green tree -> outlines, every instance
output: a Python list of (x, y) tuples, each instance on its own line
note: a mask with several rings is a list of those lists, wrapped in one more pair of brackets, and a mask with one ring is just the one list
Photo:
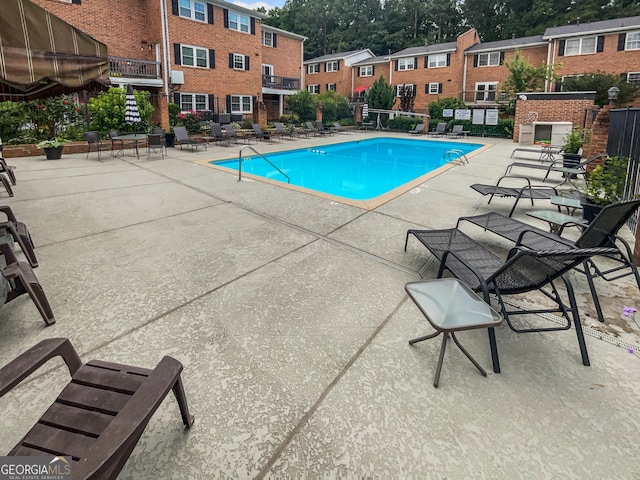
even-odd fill
[[(97, 97), (89, 99), (88, 105), (91, 118), (90, 129), (100, 132), (106, 132), (113, 129), (127, 131), (133, 128), (125, 123), (125, 104), (126, 90), (116, 87), (111, 87), (108, 91), (100, 93)], [(146, 131), (149, 127), (149, 118), (154, 109), (150, 102), (150, 92), (144, 91), (133, 90), (140, 115), (141, 123), (134, 128), (139, 131)]]
[(438, 119), (443, 119), (443, 109), (466, 109), (467, 107), (465, 103), (460, 99), (453, 97), (446, 97), (438, 100), (434, 102), (431, 102), (428, 106), (430, 118), (431, 120)]
[(317, 97), (322, 102), (323, 112), (323, 122), (332, 122), (340, 120), (344, 118), (349, 118), (353, 115), (347, 98), (342, 95), (337, 94), (333, 91), (327, 91)]
[(516, 50), (513, 58), (509, 61), (505, 62), (505, 66), (509, 70), (509, 74), (505, 80), (501, 85), (501, 91), (509, 97), (508, 113), (513, 113), (515, 109), (516, 94), (520, 92), (529, 92), (544, 91), (545, 81), (548, 80), (551, 82), (558, 80), (558, 76), (553, 72), (560, 66), (556, 64), (549, 66), (542, 62), (538, 67), (533, 65), (524, 58), (519, 50)]
[(563, 91), (597, 91), (596, 96), (595, 103), (601, 107), (609, 103), (607, 90), (615, 85), (620, 90), (617, 101), (617, 105), (625, 105), (631, 102), (640, 95), (640, 85), (628, 83), (625, 79), (617, 75), (597, 71), (592, 73), (585, 73), (579, 76), (566, 77), (562, 83), (562, 87)]
[(395, 93), (393, 87), (387, 83), (382, 74), (373, 84), (369, 90), (365, 95), (366, 100), (370, 108), (379, 109), (390, 109), (393, 107), (395, 100)]
[(305, 90), (301, 90), (297, 94), (288, 96), (287, 101), (288, 109), (292, 114), (296, 115), (299, 121), (304, 121), (315, 120), (316, 116), (316, 107), (317, 97)]

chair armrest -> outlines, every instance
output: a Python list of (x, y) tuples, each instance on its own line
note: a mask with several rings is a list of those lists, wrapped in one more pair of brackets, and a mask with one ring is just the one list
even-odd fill
[(495, 186), (499, 186), (502, 180), (506, 178), (518, 178), (526, 180), (527, 184), (527, 186), (531, 186), (531, 182), (529, 178), (525, 176), (519, 175), (503, 175), (503, 176), (499, 178)]
[[(78, 478), (101, 478), (113, 468), (113, 463), (108, 460), (127, 453), (131, 448), (131, 442), (136, 442), (152, 416), (179, 379), (183, 367), (181, 363), (172, 357), (165, 356), (111, 422), (107, 428), (91, 446), (82, 460), (74, 468), (74, 475), (78, 475)], [(190, 417), (191, 423), (186, 426), (190, 428), (194, 417)]]
[(441, 278), (443, 272), (446, 267), (447, 258), (451, 255), (457, 260), (466, 268), (475, 275), (479, 282), (479, 285), (481, 289), (485, 303), (490, 304), (489, 290), (488, 285), (484, 278), (472, 267), (469, 265), (453, 251), (448, 250), (443, 253), (438, 272), (437, 278)]
[(0, 242), (0, 255), (4, 256), (5, 260), (5, 264), (8, 265), (15, 263), (18, 261), (13, 251), (11, 246), (6, 242)]
[(526, 229), (521, 232), (518, 237), (516, 241), (516, 247), (525, 246), (523, 247), (532, 248), (526, 243), (525, 236), (540, 237), (544, 238), (546, 240), (552, 241), (556, 243), (565, 247), (574, 248), (565, 242), (561, 241), (561, 237), (550, 232), (541, 232), (536, 230), (530, 229)]
[(0, 397), (2, 397), (31, 374), (52, 358), (58, 356), (62, 357), (69, 369), (71, 376), (81, 367), (82, 363), (76, 351), (68, 338), (53, 338), (42, 341), (16, 358), (0, 369)]
[(9, 221), (14, 223), (18, 222), (10, 206), (4, 205), (5, 206), (0, 206), (0, 212), (4, 213)]

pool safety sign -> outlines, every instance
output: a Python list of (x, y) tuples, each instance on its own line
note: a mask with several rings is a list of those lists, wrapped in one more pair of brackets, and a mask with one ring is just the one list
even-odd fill
[(457, 120), (470, 120), (471, 118), (471, 110), (467, 109), (456, 109), (455, 112), (455, 117), (453, 117)]
[(472, 122), (473, 124), (482, 125), (484, 124), (485, 114), (485, 110), (483, 109), (474, 109), (473, 112), (473, 118)]
[(485, 120), (485, 124), (488, 125), (497, 125), (498, 123), (499, 112), (498, 109), (487, 109), (486, 111)]

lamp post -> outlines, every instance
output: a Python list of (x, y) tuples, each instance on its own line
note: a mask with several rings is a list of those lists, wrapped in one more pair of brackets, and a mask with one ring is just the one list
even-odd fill
[(620, 89), (615, 86), (612, 86), (611, 88), (607, 90), (607, 91), (609, 102), (612, 106), (613, 105), (615, 104), (619, 94), (620, 90)]

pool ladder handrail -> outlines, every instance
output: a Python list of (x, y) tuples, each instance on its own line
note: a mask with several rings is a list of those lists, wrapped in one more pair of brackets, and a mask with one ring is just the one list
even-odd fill
[(465, 152), (459, 149), (450, 149), (443, 154), (443, 158), (447, 163), (456, 162), (461, 165), (465, 165), (469, 164), (469, 160), (466, 156)]
[(238, 173), (238, 182), (240, 182), (242, 178), (242, 156), (244, 148), (248, 148), (263, 159), (287, 178), (287, 183), (291, 184), (290, 183), (290, 177), (285, 173), (281, 169), (275, 165), (263, 155), (250, 145), (246, 145), (241, 147), (239, 151), (238, 162), (239, 160)]

